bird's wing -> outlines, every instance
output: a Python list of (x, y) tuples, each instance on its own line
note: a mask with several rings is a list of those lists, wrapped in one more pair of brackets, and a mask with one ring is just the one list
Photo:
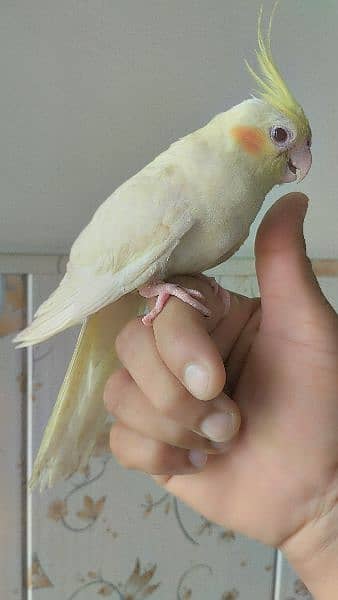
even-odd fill
[(178, 178), (163, 174), (163, 170), (157, 172), (152, 169), (141, 172), (125, 183), (99, 207), (90, 223), (82, 232), (72, 247), (66, 273), (58, 287), (39, 308), (31, 325), (17, 335), (14, 341), (22, 347), (41, 342), (72, 325), (81, 321), (104, 306), (145, 284), (153, 277), (162, 271), (168, 258), (183, 236), (193, 226), (193, 219), (184, 200), (184, 186)]

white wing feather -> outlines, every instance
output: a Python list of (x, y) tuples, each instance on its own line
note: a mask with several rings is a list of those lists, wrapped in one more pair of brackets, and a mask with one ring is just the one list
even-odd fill
[(183, 186), (178, 177), (168, 176), (163, 168), (152, 163), (119, 188), (99, 207), (91, 221), (76, 240), (71, 251), (66, 273), (58, 287), (39, 308), (31, 325), (18, 334), (14, 340), (20, 348), (41, 342), (84, 319), (108, 304), (115, 301), (125, 294), (142, 286), (164, 270), (166, 262), (184, 234), (192, 227), (193, 219), (186, 207), (182, 190)]

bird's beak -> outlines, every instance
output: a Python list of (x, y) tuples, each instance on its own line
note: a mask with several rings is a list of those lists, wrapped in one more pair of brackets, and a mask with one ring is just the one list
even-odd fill
[(297, 181), (298, 183), (304, 179), (308, 173), (311, 167), (312, 161), (312, 156), (309, 143), (306, 141), (299, 144), (291, 149), (288, 154), (288, 159), (286, 169), (282, 181), (284, 183), (290, 182)]

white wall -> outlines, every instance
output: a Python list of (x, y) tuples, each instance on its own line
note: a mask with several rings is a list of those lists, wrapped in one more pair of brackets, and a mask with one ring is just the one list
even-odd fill
[[(243, 57), (252, 58), (256, 40), (256, 17), (261, 0), (54, 0), (32, 0), (27, 3), (10, 0), (1, 3), (0, 14), (1, 107), (0, 164), (1, 198), (0, 227), (0, 252), (31, 252), (46, 253), (67, 252), (72, 241), (89, 219), (94, 210), (114, 188), (177, 138), (198, 127), (215, 114), (249, 96), (253, 84), (243, 64)], [(275, 18), (273, 41), (276, 58), (294, 93), (303, 104), (313, 127), (313, 170), (300, 188), (311, 195), (311, 205), (306, 227), (310, 255), (320, 257), (338, 257), (338, 204), (335, 184), (338, 158), (338, 118), (337, 51), (338, 5), (335, 0), (283, 0)], [(251, 238), (241, 250), (242, 255), (252, 254)], [(286, 186), (272, 194), (271, 198), (290, 188)], [(265, 0), (266, 12), (270, 12), (271, 2)]]

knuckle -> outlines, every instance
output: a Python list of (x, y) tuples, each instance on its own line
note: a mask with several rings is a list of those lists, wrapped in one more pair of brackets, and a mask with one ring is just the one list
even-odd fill
[(172, 445), (176, 447), (181, 448), (189, 447), (191, 444), (191, 440), (189, 434), (182, 429), (175, 432), (175, 433), (170, 441)]
[(113, 389), (120, 392), (125, 390), (132, 382), (133, 381), (127, 369), (126, 368), (123, 368), (119, 369), (111, 376)]
[(149, 470), (150, 473), (156, 473), (170, 472), (177, 468), (178, 464), (177, 454), (179, 451), (178, 449), (168, 445), (169, 444), (159, 443), (156, 452), (152, 457), (150, 461)]
[(134, 460), (129, 455), (121, 454), (115, 454), (115, 457), (117, 461), (124, 469), (131, 470), (135, 470), (137, 467)]
[(111, 428), (110, 432), (109, 441), (111, 451), (115, 454), (117, 454), (119, 450), (121, 443), (122, 440), (123, 442), (122, 430), (118, 423), (114, 423)]
[(125, 391), (126, 387), (130, 384), (131, 378), (127, 370), (122, 368), (112, 374), (108, 379), (105, 385), (103, 395), (103, 399), (106, 409), (112, 412), (116, 411), (119, 405), (120, 400), (123, 396), (122, 392)]
[(116, 460), (119, 464), (125, 468), (129, 469), (133, 469), (132, 461), (130, 455), (124, 451), (125, 449), (124, 443), (123, 428), (117, 423), (112, 426), (110, 433), (110, 448)]
[(154, 474), (158, 473), (162, 473), (168, 469), (171, 469), (172, 462), (172, 457), (173, 451), (171, 447), (163, 443), (159, 443), (156, 448), (156, 450), (148, 458), (147, 471)]
[(110, 435), (110, 448), (117, 462), (124, 468), (130, 470), (137, 470), (152, 474), (162, 474), (167, 472), (171, 472), (177, 468), (177, 458), (176, 454), (177, 450), (166, 444), (159, 442), (153, 443), (151, 447), (147, 446), (140, 448), (137, 453), (130, 452), (124, 441), (123, 428), (117, 424), (112, 427)]
[(115, 342), (115, 347), (118, 357), (121, 359), (127, 358), (132, 350), (135, 343), (136, 336), (140, 334), (140, 330), (141, 326), (139, 319), (133, 319), (124, 326), (117, 336)]
[(137, 468), (134, 462), (131, 458), (130, 456), (121, 454), (120, 455), (116, 454), (115, 453), (115, 458), (119, 464), (121, 466), (125, 469), (130, 470), (134, 470)]
[(109, 444), (111, 452), (117, 457), (118, 450), (119, 446), (119, 435), (118, 426), (117, 424), (113, 424), (110, 431), (109, 438)]
[(188, 400), (190, 397), (189, 393), (183, 388), (178, 388), (171, 391), (167, 391), (167, 393), (156, 398), (155, 402), (155, 406), (158, 411), (163, 415), (167, 417), (172, 419), (176, 419), (182, 415), (186, 411), (187, 405)]
[(114, 375), (113, 375), (108, 378), (108, 379), (104, 387), (103, 395), (103, 399), (104, 405), (107, 410), (110, 410), (111, 406), (112, 400), (115, 396), (114, 391)]
[(182, 427), (176, 430), (175, 434), (170, 441), (171, 445), (177, 448), (184, 449), (200, 448), (203, 449), (208, 448), (209, 444), (207, 440), (203, 437), (197, 433), (197, 428), (195, 432), (194, 430), (188, 431)]

